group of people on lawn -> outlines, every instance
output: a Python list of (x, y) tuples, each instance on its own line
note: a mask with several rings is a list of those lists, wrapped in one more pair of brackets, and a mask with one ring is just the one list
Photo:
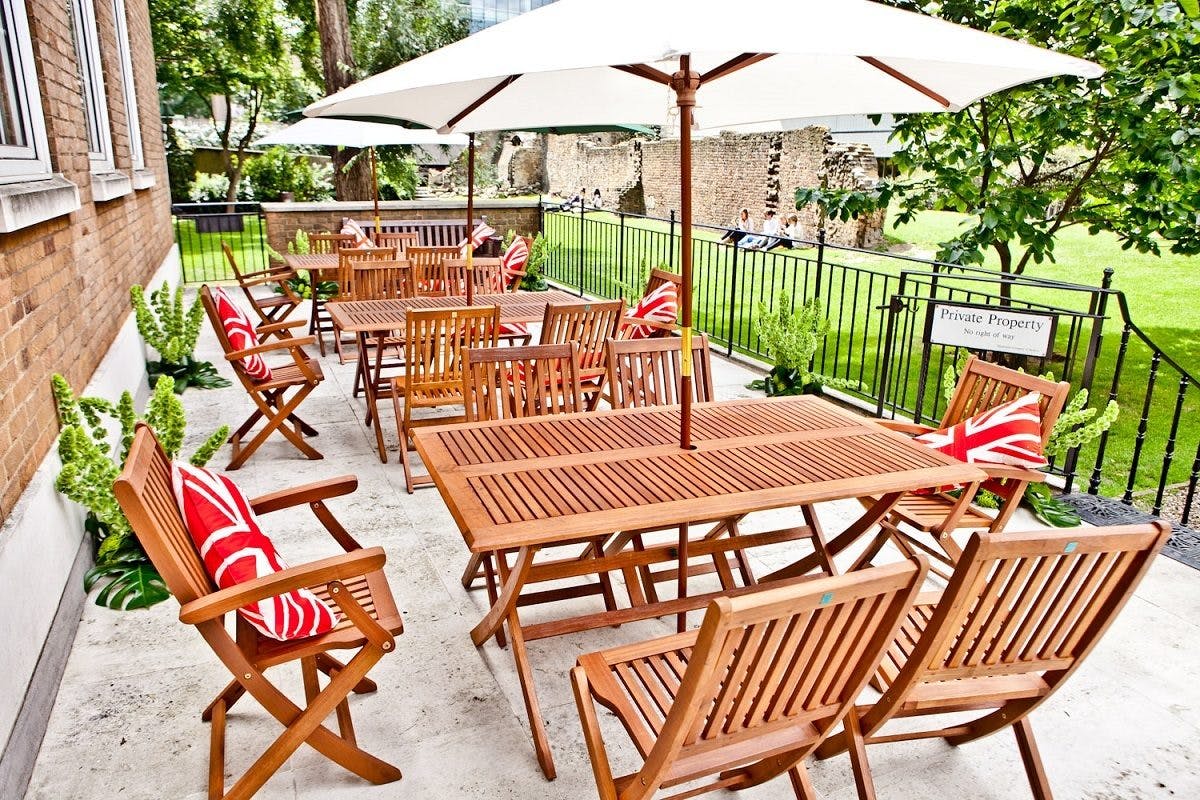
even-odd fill
[(797, 214), (790, 215), (785, 219), (786, 225), (782, 225), (775, 211), (769, 209), (765, 211), (761, 229), (757, 234), (754, 230), (754, 224), (747, 208), (743, 208), (730, 230), (720, 240), (745, 249), (768, 250), (779, 248), (793, 248), (796, 242), (804, 237)]

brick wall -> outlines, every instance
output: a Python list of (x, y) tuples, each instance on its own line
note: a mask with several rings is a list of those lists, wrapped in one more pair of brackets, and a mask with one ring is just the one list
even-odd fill
[[(749, 208), (757, 226), (767, 208), (784, 216), (792, 212), (796, 188), (821, 186), (862, 188), (873, 185), (876, 179), (875, 159), (868, 145), (837, 145), (822, 126), (792, 131), (752, 134), (726, 133), (693, 141), (693, 205), (696, 222), (730, 226), (741, 208)], [(551, 193), (571, 198), (581, 186), (601, 188), (606, 208), (665, 217), (680, 206), (679, 169), (679, 144), (677, 140), (644, 141), (636, 140), (605, 146), (592, 136), (554, 136), (545, 144), (547, 187)], [(826, 222), (829, 242), (871, 248), (882, 242), (883, 213), (848, 223)], [(799, 212), (807, 236), (815, 236), (820, 217), (814, 207)]]
[[(0, 234), (0, 509), (0, 521), (6, 517), (54, 441), (58, 427), (50, 390), (49, 374), (61, 371), (75, 388), (86, 385), (129, 312), (128, 286), (148, 279), (162, 263), (172, 245), (168, 190), (146, 0), (125, 0), (146, 168), (155, 174), (156, 185), (103, 203), (93, 203), (80, 82), (67, 4), (61, 0), (28, 0), (27, 7), (53, 169), (80, 187), (81, 210), (10, 234)], [(111, 0), (94, 0), (117, 171), (131, 173), (129, 137), (115, 40)]]
[[(372, 216), (371, 203), (263, 203), (269, 245), (279, 252), (286, 252), (287, 243), (293, 240), (298, 229), (313, 233), (339, 230), (343, 218), (347, 216), (363, 220), (370, 220)], [(515, 202), (480, 200), (475, 205), (475, 216), (486, 218), (489, 224), (502, 234), (512, 229), (522, 234), (532, 234), (539, 231), (539, 214), (536, 201)], [(388, 220), (465, 219), (465, 201), (418, 201), (394, 201), (381, 203), (381, 219)]]

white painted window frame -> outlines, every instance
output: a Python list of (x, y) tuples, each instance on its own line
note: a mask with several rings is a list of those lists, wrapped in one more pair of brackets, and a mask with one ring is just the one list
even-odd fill
[(93, 151), (91, 141), (88, 142), (88, 152), (92, 173), (112, 172), (114, 168), (111, 126), (109, 118), (94, 4), (92, 0), (71, 0), (76, 49), (82, 81), (85, 122), (89, 129), (94, 123), (97, 129), (100, 149)]
[(37, 74), (25, 6), (23, 0), (2, 0), (4, 16), (9, 22), (9, 29), (6, 33), (9, 49), (13, 56), (13, 74), (18, 116), (26, 136), (26, 144), (22, 146), (0, 145), (0, 184), (49, 177), (52, 170)]
[(112, 0), (119, 66), (121, 74), (130, 145), (131, 165), (134, 171), (145, 169), (145, 159), (134, 75), (125, 4), (124, 0)]

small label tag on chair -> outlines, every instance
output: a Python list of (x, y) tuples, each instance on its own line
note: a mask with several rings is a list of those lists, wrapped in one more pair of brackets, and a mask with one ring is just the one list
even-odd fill
[(823, 606), (829, 604), (833, 599), (833, 592), (825, 592), (820, 599), (819, 604)]
[(1075, 551), (1077, 547), (1077, 542), (1073, 541), (1066, 544), (1064, 548), (1064, 552), (1069, 554)]

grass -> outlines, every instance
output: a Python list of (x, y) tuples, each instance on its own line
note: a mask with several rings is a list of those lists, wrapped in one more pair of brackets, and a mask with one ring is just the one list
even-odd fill
[[(1187, 370), (1200, 359), (1200, 310), (1189, 291), (1198, 259), (1171, 255), (1159, 257), (1122, 250), (1115, 236), (1068, 228), (1059, 238), (1056, 262), (1030, 266), (1028, 276), (1098, 287), (1106, 267), (1114, 268), (1112, 287), (1125, 293), (1132, 321), (1170, 357)], [(769, 255), (740, 252), (735, 284), (732, 248), (715, 244), (720, 232), (698, 229), (695, 249), (697, 326), (723, 340), (733, 339), (742, 351), (761, 356), (753, 330), (754, 300), (773, 299), (780, 289), (795, 297), (809, 296), (815, 285), (815, 249), (776, 251)], [(833, 325), (820, 368), (839, 376), (863, 380), (865, 396), (879, 389), (878, 350), (886, 315), (876, 308), (896, 291), (901, 270), (918, 266), (885, 255), (828, 249), (822, 285)], [(1151, 373), (1151, 351), (1134, 337), (1128, 348), (1117, 396), (1123, 412), (1112, 432), (1102, 462), (1102, 493), (1121, 494), (1133, 461), (1143, 406), (1149, 409), (1134, 490), (1156, 487), (1170, 442), (1181, 375), (1163, 362), (1148, 406), (1145, 401)], [(625, 218), (623, 244), (618, 216), (604, 212), (589, 212), (583, 262), (586, 291), (613, 297), (642, 282), (641, 274), (651, 266), (678, 265), (678, 253), (667, 250), (667, 221)], [(953, 237), (964, 216), (946, 212), (925, 212), (908, 225), (887, 230), (894, 249), (916, 257), (931, 257), (939, 242)], [(1200, 438), (1200, 388), (1187, 387), (1174, 440), (1174, 456), (1168, 483), (1187, 481)], [(580, 231), (578, 216), (547, 215), (548, 236), (562, 246), (547, 269), (548, 276), (571, 284), (578, 280)], [(1096, 363), (1092, 406), (1107, 401), (1118, 354), (1122, 322), (1115, 301), (1110, 306)], [(1085, 311), (1092, 294), (1055, 288), (1021, 287), (1014, 294), (1018, 300)], [(911, 407), (918, 392), (920, 348), (900, 353), (889, 387)], [(936, 415), (942, 362), (934, 355), (922, 406)], [(1095, 444), (1082, 450), (1078, 473), (1085, 487), (1096, 458)], [(1070, 350), (1071, 326), (1061, 323), (1055, 349), (1061, 354)], [(1078, 384), (1082, 356), (1067, 377)], [(1045, 366), (1062, 378), (1061, 360)], [(909, 318), (904, 324), (919, 327), (920, 321)], [(1079, 324), (1086, 336), (1090, 321)], [(908, 326), (903, 333), (920, 336)]]
[(267, 268), (266, 238), (263, 220), (255, 215), (243, 215), (243, 231), (231, 231), (204, 233), (197, 231), (195, 219), (175, 218), (176, 238), (180, 248), (184, 278), (187, 283), (234, 280), (234, 276), (221, 249), (222, 242), (229, 244), (240, 269), (247, 273)]

